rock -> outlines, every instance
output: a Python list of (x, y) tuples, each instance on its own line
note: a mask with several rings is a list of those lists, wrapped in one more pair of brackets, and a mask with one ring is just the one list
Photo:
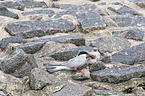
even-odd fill
[(127, 0), (134, 3), (135, 3), (139, 1), (144, 1), (142, 0)]
[(19, 37), (15, 36), (10, 36), (12, 37), (7, 37), (2, 39), (0, 42), (0, 47), (2, 50), (6, 50), (5, 49), (9, 43), (26, 43), (27, 41)]
[(121, 37), (113, 36), (108, 36), (106, 37), (101, 37), (95, 40), (91, 41), (90, 46), (96, 47), (100, 50), (99, 51), (103, 53), (108, 52), (119, 51), (130, 47), (131, 45), (132, 44), (128, 41), (127, 40), (127, 39)]
[(52, 53), (60, 51), (69, 50), (73, 48), (75, 48), (77, 47), (73, 44), (69, 44), (71, 43), (67, 44), (58, 43), (51, 41), (49, 42), (47, 42), (40, 51), (37, 52), (37, 54), (35, 54), (36, 56), (41, 57), (47, 57)]
[(59, 51), (51, 53), (49, 56), (54, 58), (56, 60), (67, 61), (75, 57), (76, 55), (77, 57), (78, 52), (81, 51), (87, 51), (91, 52), (91, 49), (94, 49), (91, 47), (80, 47), (78, 48), (74, 48), (69, 50)]
[(99, 61), (98, 64), (95, 63), (90, 66), (89, 71), (91, 72), (101, 70), (105, 69), (105, 64), (104, 66), (103, 62)]
[(118, 16), (111, 19), (114, 20), (117, 24), (118, 26), (123, 27), (144, 27), (145, 25), (144, 21), (145, 23), (145, 17), (141, 16), (134, 15), (136, 16), (130, 15), (132, 16), (128, 15), (130, 16), (126, 16), (118, 17)]
[(141, 0), (143, 1), (136, 1), (138, 2), (134, 3), (142, 8), (145, 8), (145, 1)]
[(110, 90), (105, 90), (97, 89), (93, 89), (93, 92), (97, 95), (117, 95), (118, 93), (118, 92)]
[(50, 38), (46, 38), (33, 40), (33, 42), (37, 42), (35, 41), (40, 42), (47, 42), (52, 41), (60, 43), (71, 43), (76, 45), (79, 46), (85, 45), (85, 38), (83, 36), (79, 35), (64, 35), (62, 36), (54, 37)]
[(103, 59), (105, 62), (105, 59), (109, 61), (107, 62), (111, 61), (112, 62), (119, 62), (125, 64), (129, 64), (130, 65), (138, 63), (145, 60), (145, 51), (144, 53), (145, 47), (145, 43), (144, 43), (137, 45), (130, 48), (128, 48), (116, 53), (109, 57), (107, 57), (109, 59), (106, 59), (106, 57), (104, 58)]
[(61, 91), (60, 89), (60, 91), (53, 94), (48, 95), (50, 96), (90, 96), (92, 93), (91, 88), (83, 85), (77, 84), (78, 85), (71, 84), (67, 84), (64, 88), (63, 87)]
[(20, 10), (24, 10), (26, 8), (35, 8), (40, 7), (44, 8), (48, 6), (43, 2), (29, 1), (16, 1), (14, 2), (10, 1), (6, 1), (4, 2), (0, 2), (0, 6), (4, 6), (4, 7), (16, 9)]
[(5, 16), (10, 17), (15, 19), (19, 19), (19, 18), (18, 14), (13, 13), (6, 8), (7, 7), (0, 6), (0, 14), (1, 16)]
[(47, 85), (54, 84), (52, 83), (56, 82), (56, 78), (55, 80), (56, 77), (52, 75), (45, 71), (41, 70), (37, 68), (31, 70), (30, 81), (30, 85), (31, 89), (36, 90), (40, 90), (46, 86)]
[(68, 8), (67, 11), (64, 11), (56, 13), (54, 16), (51, 17), (55, 18), (59, 18), (64, 15), (71, 15), (76, 16), (78, 20), (81, 24), (83, 29), (86, 31), (91, 29), (91, 30), (95, 29), (104, 28), (106, 27), (106, 25), (105, 21), (104, 21), (102, 16), (99, 14), (103, 14), (101, 11), (96, 5), (92, 4), (82, 4), (84, 5), (77, 6), (73, 6)]
[(1, 62), (0, 67), (3, 72), (7, 74), (10, 74), (16, 77), (21, 78), (25, 76), (29, 76), (32, 69), (38, 67), (36, 63), (36, 61), (33, 55), (27, 54), (26, 54), (21, 50), (19, 54), (17, 54), (13, 55), (8, 58), (5, 59)]
[(138, 42), (138, 40), (141, 41), (143, 40), (144, 33), (142, 32), (138, 29), (128, 29), (130, 30), (121, 31), (117, 31), (112, 33), (112, 34), (118, 36), (116, 35), (129, 39), (137, 40)]
[(122, 5), (122, 7), (120, 9), (116, 10), (114, 8), (110, 7), (107, 8), (110, 9), (110, 10), (115, 12), (120, 15), (138, 15), (139, 13), (132, 9), (127, 6)]
[(99, 1), (101, 0), (89, 0), (93, 2)]
[(67, 9), (72, 7), (76, 7), (76, 5), (66, 4), (62, 4), (54, 2), (54, 4), (53, 2), (51, 7), (54, 8)]
[(7, 74), (6, 74), (0, 70), (0, 81), (1, 79), (0, 83), (1, 81), (0, 86), (0, 95), (3, 96), (19, 96), (25, 91), (29, 90), (29, 84), (25, 82), (24, 82), (19, 78), (17, 78), (11, 75)]
[(86, 76), (82, 76), (76, 77), (76, 76), (72, 76), (73, 81), (74, 80), (81, 81), (88, 80), (90, 78)]
[(18, 49), (20, 48), (21, 49), (26, 53), (29, 54), (33, 54), (40, 50), (45, 44), (45, 42), (31, 42), (27, 43), (24, 43), (26, 44), (16, 46), (15, 49), (19, 48)]
[(75, 29), (75, 25), (72, 25), (74, 24), (70, 22), (65, 20), (50, 20), (48, 21), (23, 21), (10, 23), (6, 25), (5, 30), (11, 35), (16, 35), (23, 38), (27, 38), (38, 37), (46, 35), (52, 35), (52, 34), (65, 32), (72, 31)]
[(145, 69), (144, 67), (136, 66), (133, 66), (129, 67), (124, 67), (114, 68), (106, 69), (98, 71), (93, 71), (90, 75), (93, 80), (101, 81), (103, 82), (116, 83), (114, 84), (126, 81), (131, 79), (132, 78), (138, 78), (144, 76), (145, 76)]
[(98, 5), (102, 5), (102, 6), (107, 4), (105, 3), (107, 2), (101, 2), (103, 3), (99, 3)]
[(24, 12), (21, 14), (25, 15), (29, 15), (40, 14), (46, 14), (50, 17), (54, 15), (55, 14), (54, 11), (50, 10), (43, 9), (41, 10), (36, 10), (28, 12)]

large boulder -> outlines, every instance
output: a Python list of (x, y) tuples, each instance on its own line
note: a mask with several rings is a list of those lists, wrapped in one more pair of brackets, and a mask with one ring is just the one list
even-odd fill
[(121, 37), (115, 36), (108, 36), (106, 37), (101, 37), (95, 40), (91, 41), (90, 46), (97, 47), (100, 51), (100, 52), (104, 53), (107, 52), (119, 51), (130, 47), (131, 45), (131, 43), (126, 39)]
[(131, 65), (134, 64), (144, 61), (145, 61), (145, 43), (144, 43), (137, 45), (130, 48), (125, 49), (116, 53), (111, 56), (103, 58), (102, 61), (107, 63), (108, 62), (118, 62)]
[(122, 31), (116, 31), (111, 33), (116, 36), (120, 36), (128, 39), (134, 39), (132, 40), (142, 41), (143, 39), (144, 34), (141, 30), (137, 29), (130, 29)]
[(29, 15), (40, 14), (46, 14), (50, 17), (54, 15), (55, 14), (53, 10), (49, 10), (44, 9), (40, 10), (36, 10), (28, 12), (24, 12), (21, 14), (25, 15)]
[(0, 47), (2, 50), (6, 50), (5, 49), (9, 43), (26, 43), (27, 41), (19, 37), (15, 36), (10, 36), (12, 37), (7, 37), (2, 39), (0, 42)]
[(15, 49), (22, 49), (25, 53), (29, 54), (33, 54), (40, 50), (45, 44), (45, 42), (31, 42), (27, 43), (24, 43), (26, 44), (16, 46)]
[(7, 7), (0, 6), (0, 14), (1, 16), (5, 16), (10, 17), (15, 19), (19, 19), (19, 18), (18, 14), (13, 13), (6, 8)]
[(144, 27), (145, 25), (144, 21), (145, 23), (145, 17), (136, 15), (130, 15), (128, 16), (121, 16), (113, 17), (112, 20), (114, 20), (117, 24), (118, 26), (123, 27)]
[(86, 45), (85, 44), (85, 38), (83, 36), (79, 35), (65, 35), (61, 36), (49, 38), (47, 38), (32, 40), (35, 42), (47, 42), (52, 41), (60, 43), (72, 43), (78, 46)]
[(0, 69), (5, 73), (13, 75), (13, 76), (21, 78), (25, 76), (30, 76), (31, 70), (34, 68), (38, 67), (36, 63), (36, 61), (33, 55), (29, 54), (27, 54), (24, 52), (22, 51), (24, 50), (19, 50), (19, 53), (17, 54), (13, 54), (15, 55), (9, 56), (10, 57), (4, 59), (1, 63), (0, 65)]
[(38, 37), (46, 35), (52, 35), (52, 34), (65, 32), (72, 31), (75, 29), (75, 25), (72, 23), (66, 20), (51, 20), (47, 21), (26, 21), (14, 22), (7, 24), (5, 28), (7, 32), (11, 35), (16, 35), (22, 38), (27, 38)]
[(76, 16), (78, 21), (79, 21), (82, 26), (82, 28), (86, 31), (96, 29), (105, 28), (106, 26), (106, 25), (105, 21), (104, 21), (102, 16), (99, 14), (102, 14), (101, 10), (95, 5), (93, 4), (85, 4), (78, 6), (74, 6), (67, 8), (67, 11), (62, 11), (57, 13), (52, 17), (55, 18), (59, 18), (64, 15), (71, 15)]
[(37, 68), (31, 70), (30, 81), (30, 85), (31, 89), (36, 90), (40, 90), (46, 86), (47, 85), (48, 85), (52, 84), (56, 82), (56, 80), (55, 76), (54, 76), (51, 74), (50, 74), (47, 72)]
[(60, 89), (60, 91), (53, 94), (48, 95), (50, 96), (90, 96), (92, 93), (92, 89), (91, 88), (81, 84), (76, 84), (78, 85), (72, 84), (67, 84), (64, 88), (63, 87), (61, 91)]
[(145, 76), (145, 69), (144, 67), (136, 66), (133, 66), (129, 67), (122, 67), (114, 68), (106, 69), (98, 71), (93, 71), (90, 75), (93, 80), (101, 81), (103, 82), (116, 83), (114, 84), (126, 81), (131, 79), (132, 78), (139, 78), (143, 76)]
[(40, 7), (44, 8), (48, 6), (43, 2), (29, 1), (16, 1), (14, 2), (10, 1), (6, 1), (4, 2), (0, 2), (0, 6), (4, 6), (4, 7), (16, 9), (20, 10), (24, 10), (26, 8), (36, 8)]

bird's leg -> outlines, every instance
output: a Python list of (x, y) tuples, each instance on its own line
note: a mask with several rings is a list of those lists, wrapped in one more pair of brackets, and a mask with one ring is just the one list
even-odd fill
[(80, 69), (76, 69), (76, 71), (80, 73), (81, 72)]
[(89, 69), (89, 64), (87, 62), (87, 67), (85, 68)]

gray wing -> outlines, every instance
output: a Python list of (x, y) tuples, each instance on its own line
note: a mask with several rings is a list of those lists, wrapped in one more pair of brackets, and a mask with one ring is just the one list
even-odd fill
[(86, 56), (78, 56), (74, 58), (69, 60), (70, 61), (66, 62), (66, 67), (71, 68), (77, 68), (85, 64), (86, 60)]

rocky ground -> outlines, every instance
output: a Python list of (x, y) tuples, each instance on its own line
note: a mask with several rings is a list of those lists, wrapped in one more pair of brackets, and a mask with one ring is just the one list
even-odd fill
[[(117, 96), (145, 96), (145, 42), (144, 30), (145, 28), (145, 0), (57, 0), (7, 0), (0, 0), (0, 95), (3, 96), (104, 96), (108, 95)], [(91, 65), (89, 69), (85, 68), (79, 73), (72, 71), (61, 71), (50, 73), (47, 70), (47, 65), (52, 62), (64, 62), (76, 56), (79, 51), (84, 50), (91, 52), (93, 47), (97, 47), (102, 56), (100, 61), (96, 64)]]

